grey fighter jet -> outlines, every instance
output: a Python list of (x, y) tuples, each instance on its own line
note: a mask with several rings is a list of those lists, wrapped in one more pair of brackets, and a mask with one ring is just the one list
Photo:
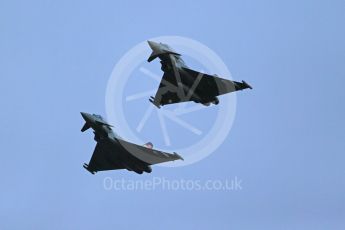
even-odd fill
[(208, 106), (212, 103), (217, 105), (219, 102), (218, 96), (228, 93), (249, 88), (252, 89), (252, 87), (244, 81), (240, 82), (233, 81), (221, 78), (216, 75), (210, 75), (193, 70), (189, 68), (182, 59), (180, 54), (177, 53), (167, 45), (162, 43), (158, 43), (151, 41), (147, 41), (152, 50), (152, 53), (148, 59), (148, 63), (158, 57), (161, 61), (161, 68), (164, 73), (158, 89), (156, 95), (148, 100), (159, 108), (164, 105), (182, 102), (193, 101)]
[(131, 143), (123, 140), (114, 133), (110, 125), (99, 115), (85, 113), (81, 112), (81, 114), (85, 121), (85, 123), (81, 130), (83, 132), (91, 128), (94, 130), (94, 138), (97, 143), (89, 164), (84, 164), (83, 167), (93, 174), (99, 171), (125, 169), (141, 174), (144, 172), (151, 173), (152, 170), (150, 166), (155, 164), (177, 160), (184, 160), (181, 156), (176, 153), (170, 154), (153, 149), (153, 145), (149, 142), (142, 146)]

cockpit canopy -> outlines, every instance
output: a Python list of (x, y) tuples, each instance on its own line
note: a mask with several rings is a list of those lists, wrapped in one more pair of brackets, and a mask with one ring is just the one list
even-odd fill
[(104, 120), (102, 116), (97, 114), (93, 114), (93, 116), (101, 120)]
[(150, 142), (148, 142), (144, 144), (145, 147), (151, 149), (153, 149), (153, 144)]

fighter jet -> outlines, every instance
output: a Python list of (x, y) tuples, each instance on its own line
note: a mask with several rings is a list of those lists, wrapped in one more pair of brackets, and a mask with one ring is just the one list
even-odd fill
[(219, 103), (218, 96), (228, 93), (249, 88), (252, 89), (250, 85), (244, 81), (240, 82), (233, 81), (221, 78), (216, 75), (211, 75), (203, 73), (190, 69), (181, 58), (181, 54), (177, 53), (166, 44), (153, 42), (154, 41), (147, 41), (152, 50), (151, 54), (147, 61), (150, 62), (158, 57), (161, 61), (161, 69), (164, 73), (158, 89), (156, 95), (150, 97), (149, 101), (159, 108), (164, 105), (182, 102), (193, 101), (208, 106), (212, 103), (216, 105)]
[(131, 143), (123, 140), (112, 131), (112, 126), (105, 121), (100, 115), (92, 114), (81, 112), (81, 114), (85, 121), (85, 123), (81, 130), (83, 133), (91, 127), (94, 131), (94, 139), (97, 143), (89, 164), (84, 163), (83, 167), (91, 173), (94, 174), (99, 171), (125, 169), (141, 174), (144, 172), (151, 173), (152, 171), (151, 165), (177, 160), (184, 160), (181, 156), (176, 153), (171, 154), (153, 149), (153, 145), (149, 142), (142, 146)]

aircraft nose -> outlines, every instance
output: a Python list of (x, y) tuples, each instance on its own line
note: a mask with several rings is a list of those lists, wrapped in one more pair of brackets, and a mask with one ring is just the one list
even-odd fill
[(91, 115), (87, 113), (83, 112), (81, 112), (81, 114), (83, 118), (86, 122), (90, 121), (90, 117)]
[(147, 41), (152, 50), (154, 50), (158, 48), (159, 46), (159, 44), (155, 42), (151, 41)]

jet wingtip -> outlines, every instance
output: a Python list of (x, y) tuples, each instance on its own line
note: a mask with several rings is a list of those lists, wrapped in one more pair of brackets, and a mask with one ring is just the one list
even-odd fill
[(83, 167), (92, 174), (94, 175), (95, 173), (96, 172), (89, 169), (89, 165), (85, 163), (84, 162)]
[(160, 105), (155, 103), (154, 100), (154, 99), (152, 96), (149, 100), (149, 102), (150, 102), (159, 109), (160, 109)]
[(84, 126), (81, 128), (81, 132), (84, 132), (90, 128), (92, 127), (86, 122), (85, 122)]

